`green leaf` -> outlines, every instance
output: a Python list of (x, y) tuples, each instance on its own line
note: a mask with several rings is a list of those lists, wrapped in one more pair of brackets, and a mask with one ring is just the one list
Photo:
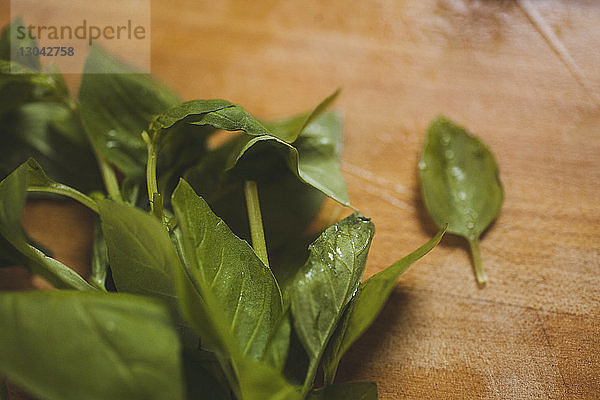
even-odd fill
[(474, 267), (477, 279), (481, 284), (488, 280), (481, 264), (479, 252), (479, 237), (497, 216), (503, 201), (503, 190), (499, 177), (498, 167), (492, 153), (485, 144), (445, 117), (438, 117), (429, 127), (419, 165), (420, 179), (425, 205), (432, 218), (439, 227), (448, 224), (448, 232), (464, 236), (469, 242), (473, 253)]
[(222, 220), (212, 213), (208, 205), (183, 179), (173, 193), (172, 202), (181, 232), (180, 243), (180, 253), (183, 257), (185, 271), (179, 273), (177, 290), (181, 309), (188, 320), (200, 335), (206, 345), (218, 352), (220, 360), (234, 390), (244, 399), (260, 399), (272, 397), (259, 397), (267, 391), (276, 397), (281, 393), (289, 395), (295, 391), (281, 376), (276, 369), (259, 360), (272, 357), (269, 348), (272, 338), (279, 335), (283, 313), (281, 295), (273, 274), (260, 260), (248, 243), (236, 237)]
[(99, 400), (112, 399), (116, 400), (183, 399), (183, 381), (181, 373), (180, 346), (168, 313), (162, 306), (145, 298), (128, 295), (102, 294), (66, 291), (34, 291), (19, 293), (0, 293), (0, 319), (2, 327), (0, 331), (0, 373), (4, 374), (13, 382), (39, 397), (51, 400)]
[(307, 400), (377, 400), (378, 398), (377, 385), (373, 382), (350, 382), (341, 384), (329, 385), (313, 391), (309, 393)]
[[(153, 138), (165, 135), (168, 130), (177, 124), (184, 123), (209, 126), (229, 131), (241, 131), (245, 133), (244, 139), (239, 141), (227, 157), (225, 169), (230, 170), (234, 168), (251, 148), (262, 150), (265, 146), (273, 147), (272, 151), (284, 160), (289, 169), (303, 182), (314, 187), (343, 205), (349, 205), (347, 191), (339, 169), (339, 158), (341, 147), (340, 121), (338, 116), (331, 113), (311, 115), (305, 121), (308, 125), (302, 125), (297, 147), (279, 138), (265, 127), (263, 123), (253, 117), (243, 108), (228, 101), (227, 100), (193, 100), (181, 104), (156, 117), (149, 126)], [(239, 166), (237, 171), (243, 173), (243, 180), (262, 181), (261, 175), (264, 170), (273, 171), (272, 166), (263, 162), (258, 164), (254, 160), (249, 163), (251, 168)], [(286, 136), (294, 136), (286, 132)]]
[(108, 253), (110, 267), (117, 291), (144, 295), (158, 298), (164, 301), (177, 316), (178, 310), (174, 280), (175, 270), (181, 268), (178, 256), (165, 227), (152, 215), (134, 207), (122, 204), (109, 200), (104, 200), (99, 203), (99, 212), (102, 223), (102, 230)]
[(305, 390), (311, 385), (320, 359), (327, 343), (343, 313), (346, 306), (358, 288), (364, 270), (369, 248), (374, 232), (374, 227), (371, 221), (357, 212), (325, 230), (309, 248), (310, 256), (295, 278), (290, 294), (291, 308), (294, 321), (294, 327), (309, 357), (310, 363), (305, 385)]
[(52, 102), (31, 102), (0, 116), (0, 135), (3, 145), (0, 149), (0, 177), (5, 177), (19, 165), (30, 157), (36, 158), (44, 167), (48, 174), (65, 184), (76, 188), (84, 192), (102, 189), (102, 180), (93, 154), (81, 125), (67, 107), (61, 104)]
[(9, 25), (4, 28), (0, 37), (0, 60), (12, 61), (21, 65), (29, 68), (34, 71), (40, 71), (41, 67), (39, 57), (32, 54), (31, 56), (21, 56), (20, 47), (37, 47), (38, 45), (37, 41), (26, 34), (23, 39), (19, 39), (19, 29), (24, 26), (22, 18), (18, 17)]
[[(283, 313), (281, 297), (277, 284), (271, 272), (258, 258), (248, 243), (235, 236), (221, 219), (214, 215), (204, 200), (196, 194), (188, 184), (182, 180), (174, 192), (172, 201), (179, 226), (182, 231), (182, 249), (187, 273), (194, 289), (194, 293), (186, 293), (186, 297), (197, 296), (207, 309), (189, 309), (185, 301), (181, 306), (194, 326), (202, 336), (218, 338), (218, 342), (210, 344), (216, 348), (223, 347), (227, 352), (235, 355), (239, 354), (255, 359), (261, 359), (270, 338), (276, 330)], [(203, 314), (202, 318), (208, 318), (210, 324), (200, 326), (195, 318), (199, 312)], [(207, 330), (212, 332), (204, 335)]]
[[(147, 75), (140, 74), (114, 60), (99, 47), (93, 46), (86, 62), (79, 93), (80, 110), (83, 123), (98, 151), (127, 177), (143, 177), (146, 161), (146, 146), (141, 137), (141, 132), (146, 129), (153, 116), (164, 111), (178, 102), (177, 96)], [(107, 71), (119, 71), (119, 73), (101, 73)]]
[(213, 357), (208, 357), (209, 352), (203, 352), (195, 350), (184, 349), (183, 356), (183, 365), (186, 384), (186, 389), (187, 399), (192, 400), (204, 399), (219, 400), (231, 400), (231, 394), (226, 379), (222, 375), (218, 361)]
[(432, 250), (440, 241), (445, 231), (445, 226), (435, 237), (419, 248), (382, 271), (372, 276), (360, 285), (358, 290), (350, 302), (337, 328), (328, 345), (323, 357), (323, 369), (326, 383), (332, 383), (339, 363), (342, 357), (350, 347), (374, 321), (383, 308), (394, 288), (399, 277), (407, 270), (409, 266)]
[(288, 354), (288, 350), (290, 342), (291, 326), (289, 309), (282, 314), (280, 320), (273, 331), (265, 350), (265, 360), (277, 370), (282, 371), (286, 363)]
[(41, 276), (58, 288), (67, 288), (83, 290), (94, 290), (80, 275), (73, 270), (54, 259), (47, 256), (29, 243), (20, 221), (26, 197), (26, 191), (31, 182), (39, 183), (45, 176), (36, 162), (31, 159), (23, 164), (0, 183), (0, 235), (2, 239), (0, 245), (3, 249), (3, 256), (12, 256), (15, 265), (23, 265), (27, 267), (33, 272)]

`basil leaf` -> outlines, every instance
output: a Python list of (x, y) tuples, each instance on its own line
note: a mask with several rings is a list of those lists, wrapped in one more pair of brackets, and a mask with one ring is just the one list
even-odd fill
[(122, 204), (109, 200), (101, 200), (99, 204), (99, 212), (111, 270), (117, 291), (156, 297), (164, 301), (177, 316), (178, 309), (174, 283), (175, 270), (181, 268), (178, 256), (165, 227), (152, 215), (134, 207)]
[[(80, 111), (83, 123), (98, 151), (127, 177), (143, 177), (147, 156), (146, 146), (141, 137), (141, 132), (146, 129), (153, 116), (164, 111), (178, 102), (177, 96), (147, 75), (140, 74), (114, 60), (99, 47), (93, 45), (86, 62), (79, 92)], [(119, 73), (101, 73), (106, 70), (119, 71)]]
[(290, 341), (291, 325), (289, 314), (289, 309), (281, 315), (280, 321), (276, 324), (276, 328), (272, 331), (272, 335), (265, 349), (265, 360), (277, 370), (282, 371), (286, 363)]
[(290, 293), (291, 308), (294, 321), (294, 327), (309, 357), (310, 363), (305, 385), (305, 389), (311, 385), (320, 359), (327, 343), (343, 313), (346, 306), (358, 288), (364, 270), (368, 252), (374, 232), (374, 227), (371, 221), (358, 213), (355, 213), (325, 230), (309, 248), (310, 254), (308, 259), (297, 275)]
[(0, 177), (4, 177), (29, 157), (34, 157), (43, 165), (48, 173), (65, 184), (76, 188), (84, 192), (89, 192), (103, 188), (102, 180), (93, 154), (81, 125), (67, 107), (58, 103), (50, 102), (31, 102), (0, 116), (0, 135), (3, 145), (0, 149)]
[(181, 232), (181, 251), (185, 270), (178, 273), (177, 288), (180, 306), (184, 314), (206, 344), (219, 353), (222, 366), (228, 373), (231, 385), (238, 396), (247, 399), (280, 398), (276, 396), (292, 396), (296, 391), (281, 376), (277, 370), (261, 360), (272, 357), (269, 348), (272, 338), (279, 335), (283, 310), (280, 291), (270, 270), (260, 260), (248, 243), (236, 237), (220, 218), (213, 214), (208, 205), (183, 179), (173, 193), (172, 202)]
[(263, 121), (263, 125), (275, 136), (289, 143), (293, 143), (304, 130), (332, 104), (340, 93), (341, 89), (339, 89), (325, 99), (316, 107), (310, 112), (297, 116), (276, 121)]
[(27, 267), (33, 272), (41, 276), (58, 288), (69, 288), (83, 290), (94, 290), (84, 279), (73, 270), (54, 259), (47, 256), (29, 243), (20, 221), (26, 197), (26, 191), (30, 183), (38, 184), (48, 179), (35, 161), (31, 159), (18, 168), (0, 183), (0, 234), (3, 257), (10, 256), (16, 265), (23, 265)]
[[(193, 285), (194, 293), (186, 293), (180, 304), (189, 320), (202, 336), (215, 339), (216, 343), (210, 343), (213, 347), (222, 349), (233, 355), (241, 355), (256, 359), (262, 358), (270, 338), (276, 330), (283, 313), (281, 297), (277, 284), (270, 270), (261, 262), (248, 243), (236, 237), (219, 217), (214, 215), (204, 200), (198, 196), (186, 182), (182, 180), (173, 194), (172, 201), (177, 220), (182, 232), (182, 249), (187, 273)], [(196, 301), (202, 301), (204, 309), (189, 309), (188, 297), (198, 297)], [(208, 319), (204, 325), (197, 322), (202, 319)]]
[(34, 71), (40, 71), (41, 69), (39, 55), (21, 56), (19, 49), (21, 47), (37, 47), (38, 45), (37, 41), (29, 36), (31, 35), (24, 35), (24, 39), (19, 39), (17, 29), (24, 26), (22, 18), (18, 16), (11, 24), (4, 28), (0, 37), (0, 60), (13, 61)]
[(487, 277), (481, 265), (479, 246), (479, 237), (497, 216), (503, 201), (503, 190), (499, 177), (498, 167), (492, 153), (485, 144), (445, 117), (438, 117), (429, 127), (419, 166), (421, 185), (426, 208), (434, 221), (440, 227), (447, 223), (449, 232), (463, 236), (468, 240), (472, 251), (475, 273), (479, 283), (486, 283)]
[[(314, 187), (343, 205), (349, 205), (347, 191), (339, 169), (339, 155), (341, 148), (341, 138), (339, 126), (339, 118), (333, 114), (314, 116), (307, 119), (308, 126), (302, 126), (300, 134), (305, 133), (302, 141), (305, 151), (301, 153), (299, 149), (274, 135), (262, 123), (253, 117), (243, 108), (227, 101), (218, 100), (194, 100), (183, 103), (154, 118), (150, 126), (153, 138), (161, 137), (171, 128), (179, 123), (211, 126), (216, 129), (246, 132), (245, 140), (241, 141), (228, 158), (226, 169), (232, 169), (250, 148), (259, 148), (265, 145), (270, 146), (284, 159), (289, 169), (303, 182)], [(259, 165), (260, 169), (239, 167), (238, 172), (243, 171), (244, 179), (260, 181), (260, 171), (264, 170), (264, 163)], [(312, 132), (308, 129), (313, 124)], [(251, 167), (256, 163), (250, 162)]]
[(378, 398), (377, 385), (373, 382), (350, 382), (341, 384), (329, 385), (324, 387), (310, 392), (306, 400), (377, 400)]
[(323, 369), (326, 383), (332, 383), (339, 363), (342, 357), (350, 347), (374, 321), (383, 308), (395, 286), (398, 279), (408, 268), (411, 264), (423, 257), (437, 245), (445, 232), (445, 226), (435, 237), (419, 248), (382, 271), (372, 276), (362, 283), (346, 309), (345, 313), (329, 343), (323, 357)]
[(183, 389), (179, 354), (180, 346), (168, 313), (163, 307), (145, 298), (128, 295), (102, 294), (66, 291), (33, 291), (18, 293), (0, 293), (0, 319), (2, 327), (0, 331), (0, 373), (5, 374), (10, 380), (39, 397), (51, 400), (77, 399), (102, 400), (107, 399), (124, 400), (145, 399), (183, 399)]

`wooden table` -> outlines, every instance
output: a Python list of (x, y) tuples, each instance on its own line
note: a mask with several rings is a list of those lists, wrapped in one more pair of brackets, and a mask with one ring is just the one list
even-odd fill
[[(469, 0), (385, 1), (188, 1), (152, 2), (152, 72), (178, 91), (185, 99), (222, 97), (243, 105), (254, 114), (266, 118), (306, 111), (339, 86), (344, 89), (335, 107), (345, 113), (345, 151), (343, 167), (353, 205), (374, 220), (377, 230), (367, 267), (367, 276), (377, 272), (425, 242), (436, 230), (424, 212), (418, 189), (417, 162), (427, 126), (434, 116), (444, 113), (482, 138), (495, 151), (507, 197), (500, 216), (481, 241), (484, 263), (491, 282), (481, 289), (474, 280), (467, 245), (452, 236), (403, 276), (381, 316), (344, 359), (339, 380), (376, 380), (381, 399), (413, 398), (534, 399), (600, 398), (600, 24), (600, 3), (594, 0), (500, 1)], [(51, 244), (60, 259), (82, 271), (86, 269), (91, 217), (81, 208), (61, 203), (31, 203), (23, 219), (34, 238)], [(37, 218), (48, 211), (56, 228), (78, 221), (69, 238), (53, 235), (47, 217)], [(21, 282), (3, 283), (4, 287), (22, 285), (29, 278), (23, 273)]]

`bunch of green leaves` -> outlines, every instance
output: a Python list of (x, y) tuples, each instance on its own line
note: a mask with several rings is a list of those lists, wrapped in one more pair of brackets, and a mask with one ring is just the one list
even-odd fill
[[(344, 353), (377, 317), (402, 272), (437, 245), (445, 229), (414, 252), (361, 283), (374, 228), (370, 220), (357, 212), (329, 227), (311, 241), (303, 234), (326, 196), (349, 207), (346, 188), (340, 172), (341, 126), (339, 115), (326, 111), (337, 91), (308, 113), (277, 121), (260, 121), (240, 106), (224, 100), (199, 100), (180, 102), (176, 95), (146, 75), (137, 74), (95, 46), (88, 57), (77, 100), (71, 97), (58, 73), (42, 72), (39, 65), (12, 65), (4, 50), (10, 41), (10, 28), (2, 34), (0, 88), (19, 94), (1, 108), (3, 151), (11, 157), (0, 157), (5, 178), (0, 182), (0, 266), (21, 265), (52, 283), (59, 290), (0, 294), (0, 393), (5, 393), (5, 378), (43, 399), (261, 399), (377, 399), (376, 385), (368, 382), (334, 383), (337, 367)], [(19, 221), (28, 192), (67, 196), (82, 203), (97, 214), (91, 274), (84, 278), (31, 243)], [(218, 147), (208, 146), (210, 136), (220, 131), (231, 132), (231, 138)], [(315, 387), (318, 371), (323, 371), (322, 387)], [(27, 74), (10, 74), (14, 67), (27, 69)], [(273, 258), (272, 254), (300, 254), (304, 256)], [(101, 74), (88, 73), (110, 69), (121, 73)]]

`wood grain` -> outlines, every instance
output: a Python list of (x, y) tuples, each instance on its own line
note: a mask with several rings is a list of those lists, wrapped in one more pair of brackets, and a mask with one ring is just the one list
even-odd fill
[[(600, 85), (600, 4), (595, 0), (527, 2), (471, 0), (378, 1), (195, 1), (152, 2), (152, 72), (188, 99), (222, 97), (241, 104), (259, 117), (279, 117), (309, 109), (339, 86), (344, 90), (335, 106), (345, 114), (345, 151), (343, 167), (353, 205), (374, 220), (377, 230), (367, 268), (367, 275), (377, 272), (426, 241), (435, 229), (424, 212), (418, 189), (416, 165), (428, 123), (436, 114), (444, 113), (482, 138), (495, 151), (507, 197), (500, 216), (482, 240), (482, 254), (490, 282), (484, 289), (476, 286), (466, 245), (452, 236), (404, 275), (380, 318), (344, 359), (339, 380), (368, 379), (378, 382), (381, 399), (420, 398), (439, 399), (600, 398)], [(72, 264), (84, 266), (89, 244), (89, 215), (73, 240), (64, 241), (44, 218), (29, 218), (38, 205), (31, 205), (25, 215), (28, 228)], [(575, 76), (555, 46), (565, 49), (581, 75)], [(0, 287), (11, 286), (0, 276)], [(550, 29), (554, 42), (543, 35)]]

